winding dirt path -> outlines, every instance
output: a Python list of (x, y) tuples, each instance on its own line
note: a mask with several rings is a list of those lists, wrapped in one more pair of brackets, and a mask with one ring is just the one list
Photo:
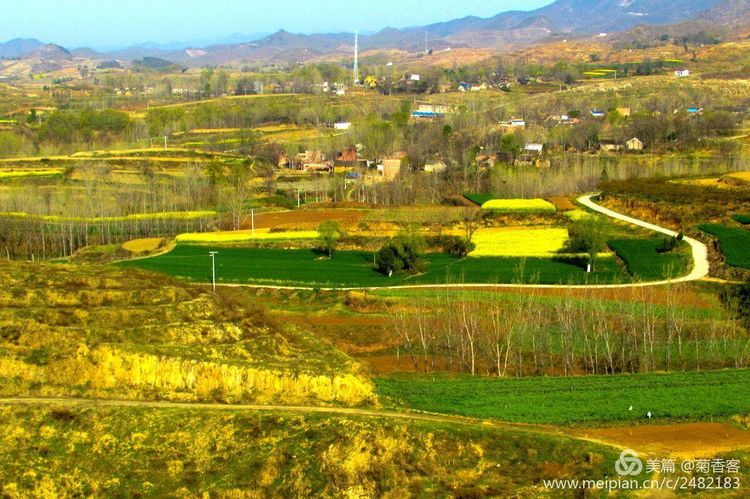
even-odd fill
[[(682, 277), (676, 278), (669, 281), (660, 281), (649, 283), (643, 283), (649, 285), (655, 285), (668, 283), (696, 281), (705, 277), (709, 274), (708, 250), (706, 245), (695, 239), (686, 236), (683, 240), (691, 246), (693, 263), (693, 267), (690, 273)], [(592, 198), (599, 196), (598, 195), (587, 195), (578, 198), (578, 202), (590, 209), (614, 219), (622, 221), (659, 233), (672, 237), (677, 236), (677, 232), (640, 220), (624, 215), (599, 205), (593, 202)]]
[(304, 415), (309, 414), (381, 418), (408, 421), (421, 421), (540, 434), (586, 441), (620, 450), (627, 448), (637, 449), (642, 456), (679, 457), (683, 459), (708, 458), (723, 452), (750, 448), (750, 432), (724, 422), (696, 422), (665, 424), (658, 424), (571, 428), (525, 423), (514, 423), (424, 412), (336, 407), (203, 403), (56, 397), (52, 398), (36, 397), (0, 397), (0, 404), (5, 406), (81, 408), (119, 408), (180, 409), (200, 412), (213, 411), (278, 412)]
[(331, 415), (372, 417), (416, 421), (422, 421), (483, 427), (548, 434), (573, 438), (585, 438), (581, 436), (574, 437), (554, 426), (523, 423), (514, 423), (424, 412), (408, 411), (401, 412), (389, 410), (340, 407), (277, 405), (202, 403), (108, 399), (62, 397), (0, 397), (0, 405), (19, 406), (74, 407), (105, 408), (110, 407), (128, 407), (162, 409), (182, 409), (200, 411), (237, 411), (260, 412), (280, 412), (302, 414), (326, 414)]

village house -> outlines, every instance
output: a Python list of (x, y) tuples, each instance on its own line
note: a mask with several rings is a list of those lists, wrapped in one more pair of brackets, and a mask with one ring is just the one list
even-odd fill
[(357, 147), (352, 145), (337, 153), (336, 162), (338, 164), (353, 165), (357, 160)]
[(326, 160), (326, 156), (319, 150), (314, 151), (308, 150), (303, 153), (297, 154), (295, 161), (297, 169), (300, 169), (306, 171), (330, 171), (332, 167), (332, 164)]
[(577, 118), (572, 118), (566, 114), (560, 115), (552, 115), (548, 117), (546, 121), (554, 126), (555, 125), (571, 126), (576, 124), (581, 121)]
[(675, 76), (679, 78), (682, 78), (690, 76), (690, 71), (687, 69), (683, 69), (681, 70), (676, 70), (675, 72)]
[(520, 118), (511, 118), (510, 120), (504, 121), (500, 121), (499, 124), (500, 128), (503, 133), (507, 133), (515, 131), (519, 129), (525, 128), (527, 124), (525, 120)]
[(623, 148), (622, 144), (616, 142), (616, 141), (608, 139), (602, 139), (599, 144), (599, 148), (601, 151), (612, 152), (621, 151)]
[(540, 143), (527, 143), (524, 147), (524, 151), (527, 153), (531, 154), (535, 154), (539, 155), (543, 153), (544, 145)]
[(338, 122), (334, 124), (334, 129), (337, 130), (348, 130), (350, 129), (352, 124), (349, 122)]
[(644, 149), (644, 145), (642, 141), (639, 139), (634, 137), (626, 142), (626, 146), (627, 150), (632, 151), (641, 151)]
[(424, 172), (429, 173), (441, 173), (447, 170), (447, 166), (444, 162), (440, 161), (433, 161), (424, 165)]
[(450, 112), (450, 107), (442, 105), (420, 104), (416, 110), (411, 113), (411, 116), (413, 119), (430, 120), (441, 117)]
[(377, 165), (377, 170), (381, 177), (386, 181), (390, 181), (396, 178), (401, 171), (403, 160), (406, 154), (402, 152), (398, 152), (390, 157), (382, 158), (380, 164)]

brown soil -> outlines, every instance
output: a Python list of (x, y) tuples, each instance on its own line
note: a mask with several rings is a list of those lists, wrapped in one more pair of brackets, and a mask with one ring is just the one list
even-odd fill
[(381, 326), (386, 324), (387, 320), (383, 317), (370, 317), (354, 316), (350, 317), (342, 316), (320, 316), (320, 317), (300, 315), (284, 315), (286, 321), (298, 324), (328, 326)]
[[(262, 213), (255, 216), (255, 228), (272, 228), (282, 226), (286, 226), (318, 224), (328, 220), (335, 220), (345, 227), (354, 226), (367, 214), (364, 210), (346, 209), (323, 209), (321, 210), (301, 210), (278, 212)], [(242, 229), (250, 229), (251, 222), (249, 219), (243, 225)]]
[[(414, 372), (456, 372), (457, 368), (450, 370), (448, 364), (447, 359), (436, 359), (436, 368), (433, 369), (431, 363), (429, 371), (424, 368), (424, 360), (422, 356), (417, 355), (417, 366), (415, 366), (410, 355), (406, 352), (402, 352), (399, 356), (392, 354), (376, 355), (359, 357), (358, 360), (369, 367), (376, 376), (395, 373)], [(431, 362), (431, 358), (427, 361)]]
[(558, 211), (568, 211), (576, 209), (576, 207), (573, 203), (570, 198), (566, 197), (552, 197), (547, 200), (554, 205)]
[(598, 440), (618, 446), (632, 448), (639, 452), (655, 458), (672, 456), (684, 459), (709, 458), (728, 451), (750, 448), (750, 431), (741, 429), (728, 423), (682, 423), (680, 424), (633, 426), (573, 430), (575, 436)]

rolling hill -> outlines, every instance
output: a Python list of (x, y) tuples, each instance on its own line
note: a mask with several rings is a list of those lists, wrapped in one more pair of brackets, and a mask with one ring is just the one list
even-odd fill
[[(750, 18), (750, 0), (675, 0), (668, 2), (657, 0), (558, 0), (534, 11), (508, 11), (489, 18), (471, 16), (433, 24), (399, 29), (387, 27), (379, 32), (359, 37), (362, 51), (393, 50), (420, 52), (427, 48), (436, 51), (457, 48), (512, 50), (538, 42), (621, 32), (633, 29), (654, 30), (653, 26), (689, 24), (686, 29), (694, 29), (690, 23), (695, 22), (697, 27), (710, 26), (728, 26), (736, 30)], [(97, 54), (89, 49), (78, 49), (72, 53), (80, 57), (127, 61), (149, 57), (157, 57), (180, 65), (193, 66), (256, 63), (285, 63), (332, 57), (340, 58), (352, 54), (354, 33), (297, 34), (281, 30), (252, 42), (216, 44), (204, 47), (186, 47), (178, 49), (173, 45), (144, 44), (121, 50)], [(13, 40), (0, 46), (0, 55), (7, 57), (28, 57), (45, 45), (35, 40)], [(70, 53), (60, 54), (60, 58), (70, 57)]]

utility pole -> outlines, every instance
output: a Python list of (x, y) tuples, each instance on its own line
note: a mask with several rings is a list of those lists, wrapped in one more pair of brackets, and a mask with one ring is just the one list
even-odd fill
[(164, 136), (164, 148), (166, 151), (168, 147), (167, 146), (167, 136)]
[(255, 232), (254, 213), (254, 209), (251, 209), (251, 236), (254, 240)]
[(355, 41), (354, 58), (353, 75), (354, 85), (358, 85), (359, 81), (359, 61), (358, 56), (359, 58), (358, 36), (358, 32), (355, 31)]
[(215, 257), (218, 252), (214, 251), (210, 251), (209, 254), (211, 258), (212, 262), (212, 284), (213, 290), (215, 293), (216, 287), (215, 264)]

